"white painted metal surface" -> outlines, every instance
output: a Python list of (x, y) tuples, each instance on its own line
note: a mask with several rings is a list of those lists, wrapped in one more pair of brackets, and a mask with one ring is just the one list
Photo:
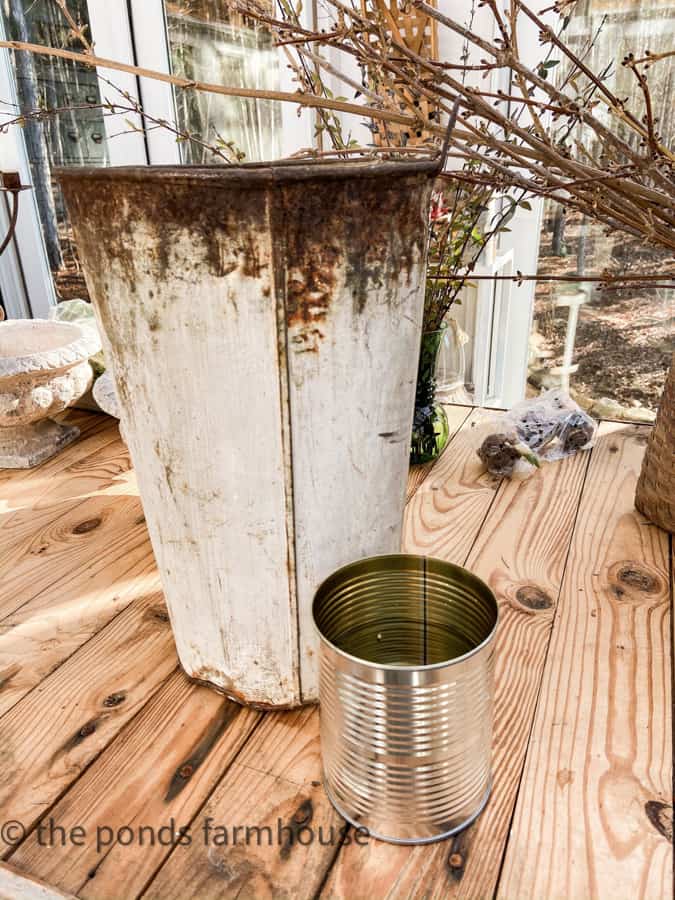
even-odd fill
[[(426, 163), (391, 170), (391, 164), (355, 163), (305, 166), (323, 174), (338, 171), (335, 180), (295, 180), (301, 166), (265, 167), (259, 184), (237, 183), (247, 177), (235, 166), (200, 170), (133, 170), (123, 177), (110, 170), (88, 170), (86, 181), (72, 171), (64, 180), (64, 191), (117, 385), (122, 424), (137, 474), (146, 518), (162, 578), (181, 663), (190, 676), (211, 683), (237, 699), (264, 706), (292, 706), (317, 699), (316, 640), (309, 612), (314, 589), (334, 569), (358, 557), (398, 551), (407, 474), (418, 349), (422, 320), (425, 225), (431, 184)], [(360, 180), (350, 176), (366, 169), (371, 175)]]

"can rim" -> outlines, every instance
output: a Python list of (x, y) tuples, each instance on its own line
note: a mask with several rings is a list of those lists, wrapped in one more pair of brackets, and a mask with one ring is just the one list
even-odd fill
[(491, 796), (493, 787), (493, 780), (491, 772), (488, 778), (487, 787), (475, 811), (470, 814), (463, 822), (447, 831), (425, 837), (415, 838), (404, 838), (387, 835), (381, 832), (374, 831), (354, 817), (348, 815), (341, 805), (335, 798), (329, 784), (329, 780), (324, 769), (323, 774), (323, 788), (331, 804), (341, 817), (356, 829), (365, 829), (369, 838), (400, 846), (423, 846), (446, 840), (464, 830), (476, 820), (484, 810)]
[[(459, 664), (469, 659), (493, 641), (499, 624), (500, 615), (499, 606), (495, 594), (485, 581), (466, 568), (438, 558), (416, 554), (400, 554), (383, 554), (357, 559), (337, 569), (321, 582), (315, 592), (312, 607), (312, 622), (321, 642), (343, 658), (359, 665), (380, 671), (405, 672), (427, 672), (445, 668)], [(485, 638), (473, 648), (460, 656), (439, 662), (419, 665), (400, 665), (389, 663), (379, 663), (355, 656), (342, 649), (324, 635), (318, 624), (316, 616), (317, 599), (328, 582), (355, 566), (368, 562), (376, 562), (390, 559), (409, 560), (428, 560), (455, 573), (460, 572), (475, 582), (488, 596), (494, 604), (495, 619), (493, 627)]]

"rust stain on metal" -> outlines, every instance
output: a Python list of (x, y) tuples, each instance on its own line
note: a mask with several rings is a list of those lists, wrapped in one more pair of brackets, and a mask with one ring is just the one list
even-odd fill
[[(251, 191), (224, 190), (213, 184), (209, 190), (201, 190), (189, 181), (163, 181), (160, 186), (150, 180), (114, 180), (112, 184), (103, 186), (95, 176), (71, 185), (70, 179), (64, 178), (64, 188), (73, 217), (79, 248), (87, 262), (86, 273), (91, 294), (98, 299), (99, 312), (115, 356), (126, 346), (146, 355), (156, 349), (156, 345), (147, 343), (147, 338), (172, 325), (178, 311), (173, 308), (173, 299), (166, 298), (166, 315), (152, 314), (145, 317), (138, 285), (149, 276), (159, 285), (169, 270), (185, 279), (187, 291), (204, 269), (217, 279), (236, 271), (242, 278), (262, 278), (266, 264), (262, 241), (265, 231), (265, 191), (263, 185)], [(111, 262), (126, 285), (131, 302), (121, 308), (111, 309), (107, 302)], [(143, 253), (136, 252), (130, 234), (142, 233)], [(124, 383), (123, 372), (118, 381)]]
[[(252, 701), (233, 688), (224, 674), (208, 666), (204, 666), (192, 673), (183, 670), (190, 681), (197, 684), (204, 685), (223, 694), (224, 696), (238, 704), (260, 711), (297, 709), (301, 706), (314, 705), (317, 701), (308, 702), (300, 699), (295, 703), (287, 704), (281, 704), (269, 701), (261, 700)], [(227, 680), (228, 684), (222, 685), (223, 680)]]
[[(236, 272), (244, 279), (263, 279), (262, 295), (269, 296), (271, 280), (269, 251), (264, 239), (272, 223), (272, 255), (287, 278), (277, 285), (277, 302), (285, 301), (287, 324), (294, 332), (295, 351), (317, 351), (326, 334), (324, 326), (338, 293), (350, 295), (355, 319), (364, 314), (372, 288), (385, 289), (389, 303), (395, 301), (401, 279), (410, 284), (412, 271), (425, 253), (426, 224), (419, 200), (420, 182), (431, 190), (433, 165), (426, 163), (382, 163), (366, 166), (350, 162), (326, 165), (278, 165), (166, 170), (156, 174), (142, 169), (59, 171), (59, 175), (73, 220), (92, 295), (96, 295), (105, 330), (114, 344), (135, 339), (165, 326), (156, 316), (144, 321), (138, 312), (142, 303), (114, 312), (115, 327), (105, 301), (110, 260), (118, 266), (133, 297), (140, 275), (151, 275), (160, 283), (168, 269), (181, 271), (189, 284), (191, 272), (205, 267), (218, 279)], [(135, 255), (129, 234), (143, 230), (145, 253)]]
[[(286, 279), (286, 313), (288, 327), (295, 330), (294, 343), (301, 345), (294, 349), (317, 351), (325, 335), (324, 325), (339, 294), (350, 296), (355, 320), (363, 315), (373, 289), (384, 289), (389, 304), (397, 297), (401, 278), (411, 283), (411, 271), (424, 255), (426, 230), (420, 212), (417, 182), (411, 181), (407, 190), (395, 179), (383, 183), (380, 179), (347, 180), (323, 182), (318, 179), (309, 183), (285, 185), (281, 194), (282, 208), (277, 210), (274, 230), (277, 236), (275, 244), (292, 264)], [(407, 176), (415, 180), (422, 176)]]

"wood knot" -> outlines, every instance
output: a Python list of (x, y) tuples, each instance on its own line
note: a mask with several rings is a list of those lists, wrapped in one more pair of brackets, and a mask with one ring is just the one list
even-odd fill
[(165, 609), (156, 607), (152, 607), (145, 612), (144, 617), (147, 620), (162, 623), (169, 623), (169, 616)]
[(293, 821), (299, 825), (306, 824), (312, 818), (313, 812), (313, 805), (311, 799), (307, 798), (295, 812), (293, 816)]
[(85, 723), (78, 732), (78, 736), (81, 738), (85, 738), (92, 734), (96, 731), (96, 723), (92, 721)]
[(465, 869), (468, 851), (467, 832), (461, 832), (452, 839), (452, 841), (447, 859), (447, 865), (450, 876), (455, 883), (459, 883), (462, 879)]
[(106, 697), (103, 702), (103, 706), (107, 708), (114, 708), (118, 706), (123, 703), (126, 698), (126, 691), (121, 691), (110, 694)]
[(657, 831), (660, 834), (670, 842), (673, 843), (673, 806), (660, 801), (648, 801), (645, 805), (645, 812), (651, 824)]
[(663, 592), (663, 585), (660, 576), (646, 568), (641, 562), (629, 560), (617, 563), (609, 569), (607, 577), (609, 592), (618, 600), (622, 602), (642, 603), (657, 598)]
[(102, 519), (99, 517), (94, 517), (78, 524), (73, 528), (72, 533), (78, 535), (85, 534), (97, 528), (101, 525)]
[(285, 836), (283, 843), (280, 848), (280, 858), (285, 861), (289, 859), (293, 848), (296, 844), (301, 843), (299, 836), (312, 820), (314, 811), (311, 798), (306, 798), (295, 811), (290, 818), (288, 825), (283, 828), (283, 832)]
[(186, 764), (180, 768), (178, 773), (181, 778), (186, 779), (190, 778), (194, 772), (194, 767), (190, 764)]
[(630, 587), (648, 593), (657, 593), (660, 587), (658, 579), (654, 577), (651, 573), (634, 565), (624, 565), (617, 573), (617, 580)]
[(533, 585), (526, 585), (519, 588), (516, 592), (516, 598), (520, 604), (531, 610), (539, 610), (548, 609), (553, 606), (553, 601), (551, 597), (538, 587)]

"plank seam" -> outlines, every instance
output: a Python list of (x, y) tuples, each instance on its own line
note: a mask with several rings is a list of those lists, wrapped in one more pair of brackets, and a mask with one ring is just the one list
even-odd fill
[(542, 686), (548, 662), (550, 648), (556, 621), (560, 612), (560, 601), (568, 563), (576, 530), (580, 510), (586, 486), (593, 451), (592, 447), (587, 456), (581, 488), (579, 493), (572, 526), (570, 530), (569, 538), (557, 592), (554, 613), (552, 617), (541, 670), (532, 717), (530, 721), (525, 751), (516, 789), (514, 795), (513, 804), (496, 880), (492, 898), (496, 900), (498, 894), (516, 812), (529, 752), (529, 747), (535, 724), (541, 699)]
[(136, 712), (125, 724), (89, 761), (78, 774), (57, 796), (45, 809), (42, 814), (35, 822), (31, 828), (27, 829), (21, 841), (8, 849), (10, 850), (0, 857), (0, 861), (9, 861), (14, 853), (25, 843), (26, 839), (32, 835), (42, 821), (50, 815), (54, 809), (63, 798), (86, 773), (102, 754), (118, 740), (138, 717), (156, 694), (181, 667), (177, 665), (166, 678), (157, 684)]
[[(255, 721), (238, 751), (224, 770), (221, 776), (219, 777), (201, 805), (190, 819), (186, 827), (190, 828), (219, 784), (248, 742), (252, 735), (257, 729), (265, 714), (261, 713), (259, 719)], [(143, 886), (140, 893), (135, 896), (140, 897), (149, 887), (152, 881), (156, 878), (160, 871), (167, 862), (177, 845), (174, 845), (167, 856), (162, 860)], [(99, 858), (93, 870), (95, 874), (110, 854), (118, 845), (116, 840), (107, 850), (105, 854)], [(91, 879), (88, 877), (78, 888), (78, 894), (84, 889)], [(170, 679), (177, 672), (182, 670), (180, 664), (169, 677)], [(121, 734), (135, 720), (131, 720), (120, 733)], [(114, 741), (111, 741), (105, 748), (106, 752), (111, 747)], [(223, 700), (230, 700), (224, 694)], [(75, 787), (75, 781), (71, 787)], [(233, 703), (236, 701), (229, 701)], [(243, 709), (247, 708), (242, 706)]]
[(336, 847), (334, 853), (327, 866), (316, 891), (313, 896), (313, 900), (319, 900), (322, 894), (339, 854), (347, 837), (348, 832), (352, 831), (352, 826), (345, 822), (342, 831), (341, 838)]
[[(419, 491), (435, 467), (439, 462), (443, 454), (435, 460), (434, 460), (424, 474), (419, 483), (408, 497), (406, 492), (406, 498), (404, 506), (404, 511)], [(475, 407), (461, 407), (467, 409), (463, 419), (450, 436), (446, 447), (443, 453), (447, 452), (459, 433), (463, 428), (472, 411)], [(448, 408), (452, 407), (456, 408), (463, 405), (455, 404), (448, 404)], [(421, 464), (422, 467), (429, 464)]]
[[(85, 648), (91, 641), (95, 639), (107, 629), (115, 623), (119, 616), (126, 612), (134, 602), (138, 601), (139, 597), (134, 597), (97, 631), (92, 634), (80, 645), (64, 658), (47, 674), (9, 707), (5, 711), (0, 714), (0, 727), (4, 718), (19, 704), (31, 695), (37, 689), (41, 686), (43, 682), (54, 674), (74, 656)], [(151, 594), (163, 594), (160, 588), (150, 592)], [(15, 611), (16, 612), (20, 611), (24, 605)]]
[[(237, 752), (232, 758), (203, 801), (189, 821), (186, 827), (191, 828), (196, 819), (201, 815), (211, 799), (212, 795), (218, 789), (232, 767), (236, 763), (240, 756), (262, 724), (271, 713), (262, 713), (259, 718), (253, 725), (246, 738)], [(167, 855), (156, 869), (148, 878), (141, 890), (136, 896), (135, 900), (139, 900), (149, 889), (160, 873), (164, 866), (168, 864), (178, 844), (174, 844)]]

